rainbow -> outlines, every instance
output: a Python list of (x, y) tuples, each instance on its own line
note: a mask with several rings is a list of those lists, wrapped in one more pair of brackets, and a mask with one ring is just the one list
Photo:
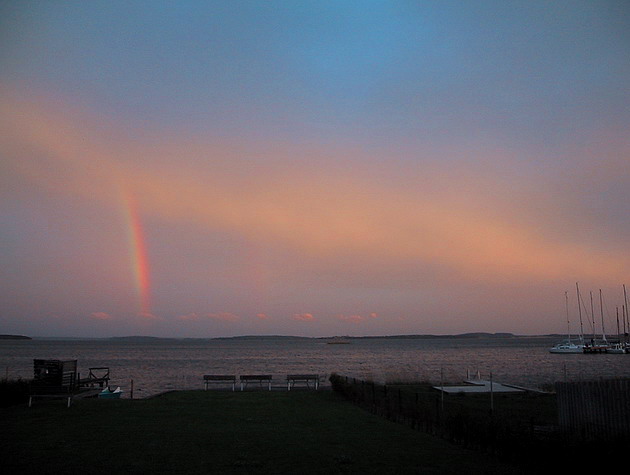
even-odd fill
[(150, 288), (149, 269), (146, 246), (142, 224), (139, 216), (137, 203), (133, 195), (127, 191), (122, 191), (123, 201), (127, 224), (127, 233), (133, 274), (139, 301), (139, 313), (146, 316), (151, 315), (150, 296)]

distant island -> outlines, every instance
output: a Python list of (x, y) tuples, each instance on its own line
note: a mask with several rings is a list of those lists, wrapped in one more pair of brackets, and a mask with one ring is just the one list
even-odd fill
[[(238, 340), (242, 341), (257, 340), (329, 340), (335, 336), (318, 337), (314, 337), (275, 335), (241, 335), (243, 336), (219, 337), (197, 337), (193, 338), (189, 337), (165, 337), (143, 336), (130, 336), (110, 337), (106, 340), (133, 342), (184, 341), (223, 340)], [(393, 335), (361, 336), (354, 336), (344, 335), (343, 338), (349, 340), (386, 339), (396, 340), (397, 339), (504, 339), (517, 338), (518, 336), (512, 333), (500, 333), (475, 332), (471, 333), (439, 335), (429, 334)]]
[(32, 338), (27, 336), (21, 335), (20, 335), (0, 334), (0, 340), (32, 340)]
[[(474, 333), (454, 334), (439, 335), (429, 334), (394, 335), (380, 336), (344, 336), (344, 338), (351, 339), (465, 339), (498, 338), (513, 338), (517, 336), (511, 333), (497, 333), (475, 332)], [(330, 337), (322, 337), (326, 339)]]

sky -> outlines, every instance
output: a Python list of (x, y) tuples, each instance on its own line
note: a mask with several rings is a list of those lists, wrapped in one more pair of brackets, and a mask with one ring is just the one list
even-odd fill
[(627, 1), (271, 1), (0, 1), (0, 332), (44, 336), (103, 337), (129, 335), (208, 337), (244, 335), (373, 335), (505, 332), (529, 335), (579, 331), (576, 282), (580, 288), (585, 331), (615, 333), (617, 311), (623, 323), (623, 285), (630, 286), (630, 6)]

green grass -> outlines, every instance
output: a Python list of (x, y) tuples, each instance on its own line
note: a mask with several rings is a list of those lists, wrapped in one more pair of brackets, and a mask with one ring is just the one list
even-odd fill
[[(496, 393), (492, 395), (492, 403), (490, 393), (465, 393), (445, 394), (443, 398), (445, 411), (457, 412), (463, 410), (473, 414), (478, 414), (485, 417), (489, 415), (492, 407), (492, 415), (499, 420), (504, 419), (526, 425), (549, 426), (557, 425), (558, 415), (556, 395), (552, 393), (521, 392), (523, 393)], [(387, 386), (393, 391), (400, 389), (408, 393), (417, 393), (425, 400), (430, 398), (442, 403), (441, 394), (428, 384), (402, 384)]]
[(2, 464), (6, 473), (32, 474), (63, 473), (99, 474), (112, 472), (129, 474), (142, 473), (160, 474), (243, 473), (314, 474), (318, 473), (441, 474), (500, 474), (523, 473), (488, 456), (470, 451), (363, 411), (330, 391), (266, 392), (187, 391), (171, 393), (148, 400), (79, 400), (68, 410), (62, 401), (37, 401), (32, 408), (21, 406), (1, 409), (0, 453), (4, 454)]

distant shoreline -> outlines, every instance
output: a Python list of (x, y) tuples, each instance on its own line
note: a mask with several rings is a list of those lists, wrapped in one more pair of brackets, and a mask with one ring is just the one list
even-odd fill
[(427, 340), (462, 339), (470, 340), (475, 339), (503, 339), (526, 338), (563, 338), (562, 334), (520, 335), (509, 333), (472, 332), (470, 333), (437, 335), (433, 334), (409, 334), (361, 336), (337, 335), (321, 337), (313, 337), (282, 335), (247, 335), (223, 337), (163, 337), (136, 335), (107, 337), (31, 337), (16, 335), (0, 335), (0, 339), (25, 340), (89, 340), (131, 342), (157, 342), (168, 341), (172, 342), (229, 340), (242, 341), (277, 340), (329, 340), (342, 337), (346, 340), (407, 340), (412, 339)]

